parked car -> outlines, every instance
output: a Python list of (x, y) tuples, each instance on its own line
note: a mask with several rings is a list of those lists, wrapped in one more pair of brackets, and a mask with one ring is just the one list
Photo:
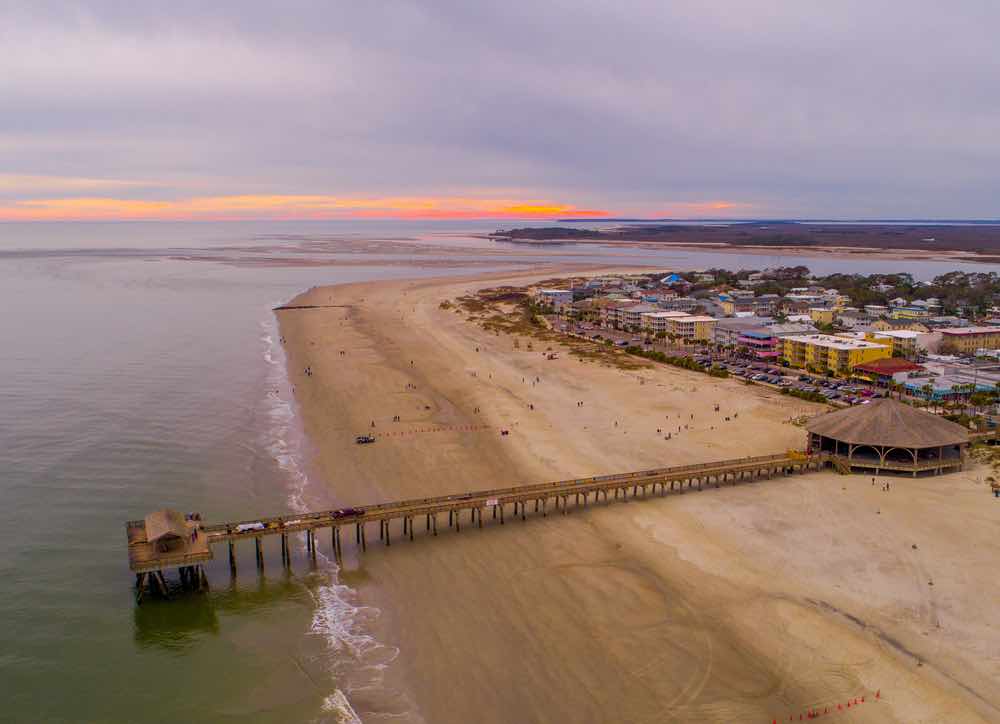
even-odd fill
[(261, 522), (253, 522), (251, 523), (246, 523), (240, 524), (236, 526), (236, 532), (240, 533), (263, 530), (267, 527)]
[(376, 442), (376, 437), (369, 435), (361, 435), (357, 436), (355, 440), (356, 444), (370, 444)]

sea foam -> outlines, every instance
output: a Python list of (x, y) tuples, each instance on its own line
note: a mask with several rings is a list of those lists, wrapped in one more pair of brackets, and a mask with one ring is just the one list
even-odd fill
[[(349, 724), (360, 723), (361, 719), (351, 705), (348, 696), (354, 692), (377, 693), (383, 686), (384, 669), (398, 656), (398, 649), (380, 643), (369, 632), (380, 613), (376, 607), (358, 605), (356, 591), (339, 582), (339, 567), (335, 561), (316, 550), (318, 584), (308, 586), (315, 604), (310, 630), (311, 634), (323, 638), (327, 652), (333, 692), (324, 699), (321, 720)], [(305, 460), (305, 437), (296, 409), (287, 371), (287, 361), (275, 320), (273, 316), (261, 323), (264, 349), (263, 357), (268, 366), (266, 381), (267, 412), (269, 423), (264, 446), (285, 474), (290, 509), (297, 513), (331, 505), (330, 492), (323, 486), (312, 484), (306, 471)], [(300, 551), (305, 549), (304, 540), (300, 536), (296, 541)], [(391, 698), (392, 693), (382, 692)]]

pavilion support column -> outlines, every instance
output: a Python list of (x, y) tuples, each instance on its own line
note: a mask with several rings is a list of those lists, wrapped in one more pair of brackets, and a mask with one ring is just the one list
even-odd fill
[(231, 539), (228, 543), (229, 561), (231, 572), (235, 574), (236, 572), (236, 563), (234, 549), (234, 543)]
[(414, 528), (412, 518), (408, 520), (408, 525), (409, 537), (410, 541), (414, 541), (414, 537), (413, 528)]
[(455, 526), (456, 532), (460, 532), (460, 510), (457, 510), (455, 516)]
[[(482, 514), (483, 510), (481, 507), (477, 509), (478, 526), (481, 530), (483, 526)], [(536, 503), (536, 509), (537, 507), (537, 501)]]
[(431, 515), (428, 513), (426, 516), (426, 525), (425, 532), (429, 532), (431, 527)]
[(431, 522), (432, 532), (433, 536), (437, 536), (437, 529), (436, 522), (437, 518), (436, 513), (431, 515)]
[(261, 544), (261, 540), (259, 536), (254, 538), (255, 545), (255, 549), (256, 561), (258, 569), (263, 570), (263, 564), (264, 566)]
[(499, 514), (500, 524), (503, 525), (505, 524), (504, 510), (504, 506), (501, 502), (501, 504), (499, 504)]
[(360, 542), (362, 552), (366, 551), (366, 526), (362, 523), (360, 526)]
[(541, 506), (542, 512), (543, 517), (547, 517), (547, 498), (543, 498), (541, 502)]

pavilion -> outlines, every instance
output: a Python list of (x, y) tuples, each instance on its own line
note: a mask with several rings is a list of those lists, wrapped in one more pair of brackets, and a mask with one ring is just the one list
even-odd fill
[(838, 467), (849, 469), (908, 472), (915, 476), (920, 472), (935, 474), (962, 469), (969, 440), (968, 431), (960, 425), (890, 398), (883, 398), (816, 417), (806, 425), (809, 434), (808, 449), (810, 453), (830, 456)]

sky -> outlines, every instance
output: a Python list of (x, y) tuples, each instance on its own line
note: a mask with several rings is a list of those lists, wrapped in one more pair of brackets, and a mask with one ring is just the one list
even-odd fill
[(1000, 206), (1000, 4), (994, 0), (620, 0), (613, 2), (518, 0), (361, 1), (172, 0), (168, 2), (3, 0), (0, 11), (0, 220), (94, 219), (544, 218), (622, 216), (694, 218), (999, 218)]

